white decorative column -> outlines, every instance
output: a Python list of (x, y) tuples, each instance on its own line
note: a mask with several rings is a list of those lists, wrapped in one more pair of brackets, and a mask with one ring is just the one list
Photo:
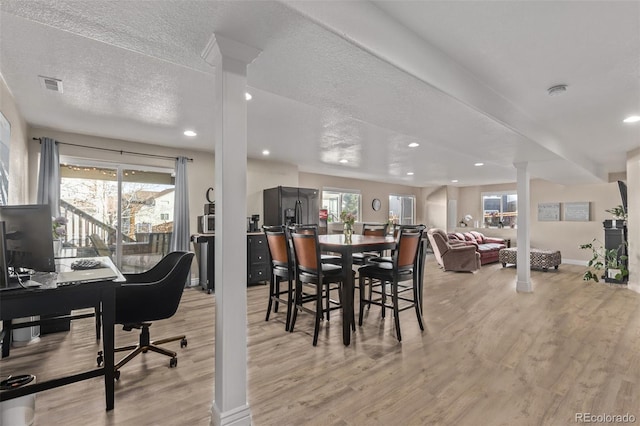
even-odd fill
[(627, 153), (627, 171), (628, 219), (628, 268), (629, 272), (628, 289), (640, 293), (640, 148), (637, 148)]
[(533, 291), (530, 275), (530, 178), (527, 162), (513, 164), (517, 170), (517, 209), (518, 213), (517, 234), (517, 277), (516, 290), (519, 292), (526, 292), (528, 293)]
[(215, 275), (215, 388), (211, 424), (216, 426), (231, 425), (251, 425), (251, 415), (247, 399), (247, 355), (246, 252), (246, 195), (247, 139), (246, 68), (258, 55), (261, 51), (235, 41), (213, 35), (202, 54), (203, 59), (215, 67), (215, 192), (216, 196)]

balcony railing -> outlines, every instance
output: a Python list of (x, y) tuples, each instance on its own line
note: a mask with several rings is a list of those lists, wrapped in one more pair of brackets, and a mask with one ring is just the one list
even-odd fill
[[(109, 225), (97, 219), (90, 214), (61, 199), (60, 204), (62, 215), (67, 221), (67, 233), (66, 242), (77, 247), (86, 247), (92, 245), (89, 239), (89, 235), (98, 235), (104, 242), (115, 242), (116, 238), (116, 228)], [(124, 241), (133, 241), (133, 239), (123, 234)]]

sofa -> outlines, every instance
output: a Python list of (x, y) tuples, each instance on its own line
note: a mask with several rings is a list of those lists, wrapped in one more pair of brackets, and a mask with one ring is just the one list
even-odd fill
[(448, 233), (449, 242), (453, 244), (462, 244), (474, 246), (476, 250), (480, 255), (481, 265), (498, 262), (499, 260), (499, 251), (507, 247), (506, 242), (504, 239), (492, 237), (488, 237), (481, 233), (476, 231)]
[(467, 271), (472, 272), (477, 270), (481, 267), (480, 260), (480, 255), (473, 246), (462, 243), (451, 243), (445, 231), (437, 228), (431, 228), (427, 233), (428, 238), (434, 253), (436, 260), (442, 269), (446, 271)]

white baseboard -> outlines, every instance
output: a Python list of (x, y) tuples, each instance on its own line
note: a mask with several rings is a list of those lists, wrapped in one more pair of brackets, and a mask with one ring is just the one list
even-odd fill
[(562, 259), (562, 263), (567, 264), (582, 266), (587, 266), (587, 261), (571, 259)]

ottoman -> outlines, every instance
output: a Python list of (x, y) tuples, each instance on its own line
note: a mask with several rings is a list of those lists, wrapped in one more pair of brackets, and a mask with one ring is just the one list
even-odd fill
[[(546, 272), (549, 268), (553, 267), (557, 270), (561, 260), (561, 252), (557, 250), (543, 250), (534, 248), (530, 248), (530, 266), (533, 268), (540, 268)], [(517, 248), (506, 248), (499, 251), (499, 263), (500, 261), (505, 268), (507, 264), (511, 264), (515, 265), (517, 260)]]

